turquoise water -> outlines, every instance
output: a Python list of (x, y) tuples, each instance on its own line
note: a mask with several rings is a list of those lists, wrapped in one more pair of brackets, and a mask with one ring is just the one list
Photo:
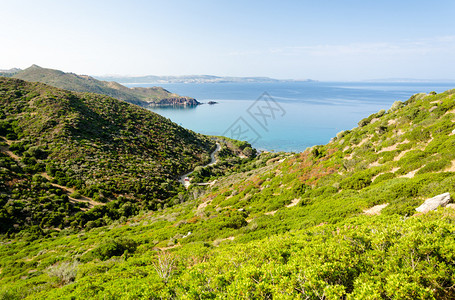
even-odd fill
[[(283, 83), (220, 83), (198, 84), (159, 84), (165, 88), (178, 94), (193, 97), (202, 102), (215, 101), (219, 104), (211, 105), (206, 104), (191, 108), (157, 107), (152, 110), (191, 130), (210, 135), (222, 135), (250, 141), (257, 149), (281, 151), (301, 151), (310, 146), (326, 143), (340, 131), (356, 127), (359, 120), (382, 109), (388, 109), (395, 100), (405, 101), (415, 93), (432, 91), (441, 92), (455, 87), (455, 83), (392, 83), (294, 82)], [(145, 84), (137, 85), (128, 84), (128, 86), (155, 86)], [(258, 100), (264, 92), (269, 93)]]

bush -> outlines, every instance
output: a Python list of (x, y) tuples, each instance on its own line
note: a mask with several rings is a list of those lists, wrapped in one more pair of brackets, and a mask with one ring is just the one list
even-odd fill
[(406, 135), (407, 138), (411, 141), (416, 141), (420, 142), (427, 141), (431, 136), (430, 130), (427, 128), (425, 128), (417, 127)]
[(362, 119), (362, 120), (358, 122), (358, 126), (361, 127), (363, 127), (369, 124), (371, 120), (372, 119), (366, 118)]
[(345, 136), (351, 131), (348, 130), (343, 130), (345, 131), (338, 132), (336, 136), (337, 140), (339, 140)]
[(410, 171), (414, 170), (422, 166), (424, 160), (428, 154), (420, 150), (412, 150), (407, 153), (400, 159), (398, 163), (400, 167), (400, 169), (396, 172), (399, 174), (405, 174)]
[(47, 272), (50, 277), (54, 277), (58, 279), (60, 285), (64, 285), (69, 283), (73, 281), (76, 277), (77, 273), (78, 262), (74, 261), (75, 262), (60, 262), (54, 265), (49, 267), (47, 270)]
[(442, 170), (447, 167), (451, 165), (451, 163), (449, 160), (445, 159), (441, 159), (436, 161), (430, 162), (419, 170), (417, 173), (418, 174), (422, 174), (430, 172), (434, 172)]
[(9, 133), (6, 135), (6, 139), (9, 140), (16, 140), (18, 137), (16, 133)]
[(383, 157), (379, 160), (380, 165), (385, 163), (393, 160), (398, 153), (400, 151), (394, 150), (392, 151), (385, 151), (379, 154), (380, 155)]
[(404, 198), (400, 198), (390, 201), (390, 205), (389, 205), (381, 211), (385, 215), (389, 215), (396, 214), (404, 216), (410, 216), (417, 212), (416, 211), (415, 209), (423, 203), (423, 201), (418, 199), (413, 198), (403, 197)]
[(81, 194), (77, 191), (75, 191), (69, 195), (70, 197), (75, 199), (79, 199), (81, 198)]
[(13, 289), (9, 288), (7, 289), (5, 288), (0, 291), (0, 299), (3, 300), (19, 300), (25, 298), (25, 297), (17, 288)]
[(114, 256), (119, 256), (123, 255), (126, 251), (129, 253), (133, 253), (137, 247), (137, 243), (130, 239), (122, 238), (118, 238), (116, 239), (110, 239), (105, 241), (92, 251), (92, 256), (101, 260), (106, 260)]
[(373, 184), (376, 184), (382, 181), (388, 180), (394, 178), (395, 178), (396, 174), (392, 173), (386, 173), (382, 174), (378, 176), (374, 179)]
[(390, 111), (395, 111), (404, 106), (404, 103), (401, 101), (395, 101), (392, 105), (390, 109)]
[(341, 181), (340, 186), (343, 189), (350, 189), (359, 190), (364, 188), (370, 185), (371, 183), (371, 175), (367, 173), (358, 173), (350, 177), (346, 178)]

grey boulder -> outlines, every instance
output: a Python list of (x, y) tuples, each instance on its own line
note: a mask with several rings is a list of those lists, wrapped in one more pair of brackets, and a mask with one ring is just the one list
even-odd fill
[(432, 210), (436, 210), (440, 206), (444, 207), (450, 202), (451, 198), (450, 193), (445, 193), (436, 196), (432, 198), (426, 200), (422, 205), (417, 208), (416, 207), (416, 211), (424, 213), (426, 213)]

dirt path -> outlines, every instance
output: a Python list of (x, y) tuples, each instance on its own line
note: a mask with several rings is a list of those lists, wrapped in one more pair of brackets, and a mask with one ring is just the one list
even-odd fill
[(293, 199), (291, 203), (285, 206), (289, 208), (294, 206), (298, 204), (300, 200), (300, 198), (297, 198)]
[[(216, 144), (217, 146), (215, 150), (211, 153), (211, 162), (207, 164), (202, 166), (204, 168), (215, 164), (217, 161), (215, 156), (218, 151), (220, 151), (221, 147), (221, 145), (217, 142)], [(191, 185), (190, 181), (188, 177), (189, 176), (195, 171), (193, 169), (192, 171), (181, 176), (180, 175), (179, 182), (181, 183), (187, 188)], [(210, 185), (214, 183), (215, 182), (211, 183), (201, 183), (197, 185)]]
[(379, 215), (382, 210), (383, 209), (389, 205), (389, 203), (384, 204), (378, 205), (377, 205), (363, 211), (364, 214), (369, 215)]
[(78, 198), (77, 199), (70, 196), (72, 194), (76, 192), (76, 190), (75, 189), (64, 186), (54, 183), (51, 182), (52, 178), (46, 173), (41, 173), (40, 175), (47, 179), (52, 186), (59, 188), (67, 192), (67, 195), (70, 200), (74, 202), (81, 202), (89, 204), (89, 208), (93, 208), (95, 206), (100, 205), (104, 205), (103, 203), (97, 202), (92, 199), (88, 197), (82, 196), (82, 195)]
[(5, 153), (12, 158), (17, 161), (20, 161), (20, 157), (15, 154), (11, 151), (10, 151), (9, 147), (13, 141), (4, 139), (6, 142), (8, 146), (0, 146), (0, 150)]
[[(82, 196), (78, 199), (69, 196), (76, 191), (75, 190), (71, 188), (57, 184), (51, 182), (53, 178), (46, 173), (44, 172), (45, 173), (40, 173), (41, 176), (47, 179), (52, 186), (56, 187), (65, 191), (66, 191), (68, 198), (73, 202), (83, 202), (88, 204), (89, 208), (91, 208), (97, 205), (103, 205), (103, 203), (101, 203), (97, 202), (90, 198)], [(21, 159), (21, 158), (12, 152), (9, 148), (13, 141), (9, 140), (5, 140), (8, 146), (0, 146), (0, 151), (4, 152), (5, 153), (13, 159), (19, 163), (20, 163)]]
[(219, 239), (213, 241), (213, 245), (215, 246), (219, 246), (220, 243), (224, 241), (231, 240), (229, 241), (233, 241), (235, 238), (234, 236), (230, 236), (230, 237)]
[(5, 153), (12, 158), (17, 161), (21, 160), (20, 159), (20, 157), (19, 157), (11, 151), (10, 152), (9, 147), (1, 146), (0, 145), (0, 150)]

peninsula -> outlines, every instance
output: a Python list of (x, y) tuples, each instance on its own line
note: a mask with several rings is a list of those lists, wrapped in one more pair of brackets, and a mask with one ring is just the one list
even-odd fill
[(32, 82), (39, 82), (47, 84), (51, 86), (77, 92), (89, 92), (108, 96), (144, 107), (155, 106), (193, 106), (201, 104), (196, 99), (189, 97), (185, 97), (172, 93), (161, 87), (151, 87), (145, 88), (139, 87), (133, 88), (129, 88), (114, 81), (101, 81), (87, 75), (79, 75), (72, 73), (66, 73), (58, 70), (45, 68), (35, 65), (23, 70), (18, 69), (3, 71), (0, 75), (14, 74), (11, 77)]

